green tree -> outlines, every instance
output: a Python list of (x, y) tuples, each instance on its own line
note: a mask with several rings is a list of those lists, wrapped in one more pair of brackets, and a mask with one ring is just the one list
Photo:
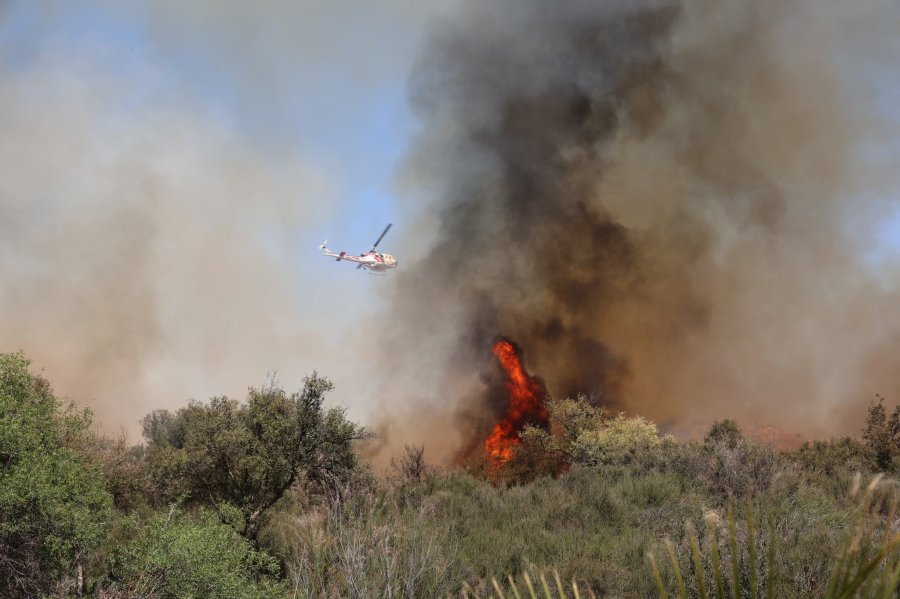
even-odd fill
[(83, 459), (65, 444), (85, 435), (91, 420), (89, 412), (74, 412), (61, 416), (58, 412), (59, 405), (48, 383), (28, 372), (29, 361), (21, 354), (0, 354), (0, 597), (32, 597), (49, 592), (60, 584), (78, 584), (80, 568), (84, 556), (104, 539), (112, 510), (112, 502), (101, 473), (85, 465)]
[(743, 434), (736, 421), (729, 419), (722, 419), (724, 420), (714, 422), (711, 426), (705, 437), (704, 442), (707, 446), (712, 446), (721, 444), (733, 450), (744, 438)]
[[(116, 547), (110, 559), (110, 582), (104, 586), (107, 594), (114, 597), (169, 599), (193, 598), (216, 599), (266, 599), (286, 596), (277, 579), (279, 569), (276, 560), (263, 552), (257, 551), (227, 523), (223, 523), (219, 516), (203, 509), (193, 518), (174, 506), (166, 513), (158, 514), (138, 530), (132, 539)], [(235, 511), (228, 506), (220, 506), (219, 515)]]
[(243, 516), (245, 536), (256, 540), (265, 511), (283, 496), (286, 491), (301, 480), (320, 485), (335, 485), (347, 480), (358, 467), (358, 459), (352, 441), (369, 436), (366, 430), (347, 420), (342, 409), (323, 407), (324, 395), (334, 387), (328, 380), (314, 374), (304, 379), (302, 390), (290, 395), (274, 384), (260, 390), (251, 389), (245, 403), (223, 397), (213, 398), (207, 404), (193, 403), (173, 414), (165, 411), (154, 412), (144, 419), (144, 435), (148, 443), (148, 455), (155, 480), (169, 499), (187, 493), (189, 500), (213, 506), (225, 501), (237, 507)]
[(876, 468), (883, 472), (891, 472), (894, 468), (894, 462), (900, 455), (900, 405), (896, 406), (889, 418), (884, 405), (884, 398), (877, 394), (875, 399), (868, 408), (863, 435), (864, 441), (869, 449), (873, 452)]

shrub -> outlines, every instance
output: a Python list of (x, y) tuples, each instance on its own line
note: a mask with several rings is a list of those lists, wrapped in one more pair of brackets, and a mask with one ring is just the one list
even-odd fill
[(670, 439), (660, 436), (655, 424), (640, 417), (629, 417), (623, 414), (611, 417), (604, 408), (591, 404), (587, 397), (579, 395), (576, 399), (550, 400), (547, 404), (549, 415), (549, 430), (527, 426), (520, 436), (522, 442), (515, 447), (513, 457), (499, 474), (503, 481), (521, 483), (546, 475), (559, 475), (574, 464), (594, 466), (619, 466), (647, 458), (649, 452)]
[(332, 388), (331, 382), (314, 374), (305, 379), (301, 391), (289, 395), (274, 385), (259, 390), (251, 389), (245, 404), (224, 397), (214, 398), (207, 404), (194, 403), (174, 414), (158, 410), (144, 419), (144, 434), (148, 444), (148, 457), (154, 477), (164, 497), (170, 500), (187, 493), (191, 502), (212, 506), (224, 501), (236, 506), (243, 516), (243, 533), (251, 539), (256, 537), (267, 509), (282, 497), (286, 491), (301, 480), (320, 486), (340, 485), (354, 474), (359, 460), (353, 449), (353, 441), (368, 437), (366, 430), (346, 419), (342, 410), (323, 408), (324, 395)]
[[(111, 558), (111, 582), (105, 585), (105, 594), (112, 597), (171, 599), (202, 597), (206, 599), (272, 599), (285, 597), (284, 587), (277, 582), (278, 566), (276, 561), (265, 553), (254, 550), (248, 541), (240, 536), (231, 525), (222, 522), (221, 515), (201, 509), (194, 518), (174, 506), (168, 513), (157, 514), (147, 524), (138, 527), (132, 539), (117, 547)], [(220, 510), (226, 515), (234, 510), (222, 505)]]
[(655, 424), (640, 417), (627, 417), (622, 414), (605, 422), (600, 428), (584, 430), (576, 438), (571, 448), (573, 462), (594, 466), (627, 464), (635, 461), (638, 453), (645, 452), (659, 446), (662, 442)]
[(733, 447), (726, 443), (717, 443), (707, 449), (710, 457), (707, 468), (696, 473), (706, 485), (709, 493), (716, 495), (723, 501), (730, 497), (744, 498), (767, 493), (776, 477), (781, 470), (781, 460), (778, 454), (770, 445), (762, 444), (750, 439), (741, 439)]
[(82, 558), (105, 538), (113, 504), (101, 473), (86, 465), (77, 453), (63, 445), (63, 441), (83, 435), (91, 421), (89, 412), (58, 413), (58, 402), (46, 381), (31, 374), (28, 369), (29, 362), (20, 354), (0, 354), (0, 594), (4, 597), (33, 597), (49, 592), (54, 588), (76, 586)]
[(704, 439), (704, 443), (708, 445), (723, 445), (730, 448), (734, 448), (738, 443), (744, 439), (743, 434), (735, 421), (731, 419), (726, 419), (714, 422), (711, 426)]
[(871, 403), (868, 409), (866, 419), (866, 425), (863, 431), (863, 438), (866, 445), (871, 452), (875, 468), (881, 472), (892, 472), (896, 469), (895, 462), (900, 461), (900, 405), (896, 406), (888, 418), (884, 404), (884, 398), (876, 394), (876, 400)]
[(796, 465), (799, 474), (803, 476), (807, 484), (823, 491), (828, 495), (835, 497), (842, 497), (846, 495), (853, 472), (860, 472), (867, 475), (874, 474), (875, 461), (871, 451), (863, 442), (847, 437), (841, 439), (822, 441), (805, 442), (800, 448), (786, 454), (785, 458)]
[(791, 466), (770, 444), (762, 444), (743, 435), (733, 422), (726, 420), (713, 425), (702, 444), (694, 442), (664, 445), (662, 454), (655, 452), (654, 458), (659, 468), (670, 468), (687, 479), (699, 482), (704, 493), (714, 497), (719, 504), (731, 498), (740, 499), (767, 493), (775, 479), (789, 474)]
[(398, 457), (392, 457), (390, 463), (389, 479), (396, 483), (411, 482), (419, 482), (425, 478), (433, 469), (426, 463), (424, 455), (424, 445), (405, 445), (403, 454)]

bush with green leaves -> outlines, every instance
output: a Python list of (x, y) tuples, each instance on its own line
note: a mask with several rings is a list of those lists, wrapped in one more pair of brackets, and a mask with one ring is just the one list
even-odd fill
[(871, 454), (874, 464), (874, 468), (878, 471), (887, 473), (900, 471), (900, 405), (895, 406), (889, 417), (884, 404), (884, 398), (876, 394), (876, 399), (871, 403), (867, 411), (863, 439)]
[(278, 579), (279, 567), (275, 559), (263, 552), (253, 549), (249, 541), (238, 533), (229, 519), (240, 521), (240, 513), (230, 506), (220, 505), (217, 512), (201, 508), (194, 516), (174, 506), (167, 512), (159, 513), (144, 525), (136, 525), (131, 539), (117, 546), (110, 559), (110, 582), (104, 585), (104, 596), (114, 598), (169, 599), (199, 598), (208, 599), (279, 599), (286, 596), (285, 589)]
[(143, 420), (144, 434), (148, 444), (147, 455), (154, 478), (162, 496), (170, 501), (185, 494), (189, 502), (214, 506), (223, 501), (236, 506), (243, 516), (243, 533), (253, 540), (257, 536), (266, 511), (294, 485), (303, 480), (313, 485), (330, 486), (339, 485), (353, 475), (358, 466), (358, 458), (352, 443), (368, 436), (366, 430), (347, 420), (342, 409), (323, 407), (324, 395), (333, 388), (331, 382), (315, 374), (305, 379), (302, 390), (289, 394), (274, 384), (261, 389), (251, 389), (245, 403), (224, 397), (214, 398), (207, 403), (195, 402), (173, 414), (164, 410), (154, 412)]
[(772, 446), (760, 443), (752, 439), (741, 438), (732, 446), (726, 443), (716, 443), (705, 447), (708, 458), (705, 468), (698, 468), (695, 474), (706, 486), (709, 493), (718, 495), (723, 501), (730, 497), (743, 498), (764, 494), (768, 491), (776, 478), (784, 473), (783, 458)]
[(704, 439), (704, 444), (708, 446), (723, 445), (730, 448), (734, 448), (737, 444), (745, 439), (745, 438), (736, 421), (727, 418), (722, 420), (713, 422)]
[(112, 502), (101, 473), (88, 465), (81, 456), (64, 444), (85, 434), (91, 420), (90, 413), (74, 411), (60, 415), (58, 402), (45, 380), (30, 373), (28, 360), (17, 354), (0, 354), (0, 597), (33, 597), (76, 585), (78, 569), (86, 555), (105, 539), (112, 512)]
[(549, 425), (547, 429), (527, 426), (520, 436), (522, 442), (514, 449), (513, 458), (503, 468), (501, 472), (491, 473), (508, 482), (524, 482), (543, 475), (556, 475), (564, 471), (574, 464), (593, 466), (620, 466), (647, 458), (650, 452), (665, 443), (673, 443), (671, 438), (660, 435), (655, 424), (640, 417), (630, 417), (623, 414), (612, 416), (603, 407), (595, 405), (585, 396), (581, 395), (573, 399), (548, 400)]
[(575, 440), (572, 446), (572, 454), (574, 462), (592, 466), (617, 465), (625, 464), (635, 461), (640, 453), (645, 453), (661, 445), (663, 441), (655, 424), (640, 417), (630, 417), (621, 414), (606, 421), (601, 428), (583, 431)]

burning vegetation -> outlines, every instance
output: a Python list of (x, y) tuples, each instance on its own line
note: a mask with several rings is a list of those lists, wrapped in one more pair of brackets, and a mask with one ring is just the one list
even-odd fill
[(489, 460), (496, 466), (506, 462), (512, 457), (513, 447), (520, 442), (519, 434), (526, 425), (547, 426), (549, 416), (544, 402), (546, 392), (540, 380), (529, 375), (523, 366), (521, 350), (512, 342), (502, 338), (495, 341), (492, 350), (505, 375), (508, 400), (506, 411), (501, 420), (496, 423), (491, 433), (484, 443), (484, 450)]

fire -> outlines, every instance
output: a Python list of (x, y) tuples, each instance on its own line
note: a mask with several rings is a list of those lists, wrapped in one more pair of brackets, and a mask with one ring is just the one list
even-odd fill
[(491, 434), (484, 443), (485, 452), (497, 464), (504, 463), (511, 458), (514, 446), (520, 443), (519, 433), (527, 424), (546, 425), (549, 418), (544, 402), (545, 392), (542, 384), (535, 378), (528, 375), (523, 365), (518, 350), (511, 342), (502, 339), (495, 342), (492, 349), (506, 375), (506, 386), (508, 393), (508, 402), (506, 414), (495, 426)]

